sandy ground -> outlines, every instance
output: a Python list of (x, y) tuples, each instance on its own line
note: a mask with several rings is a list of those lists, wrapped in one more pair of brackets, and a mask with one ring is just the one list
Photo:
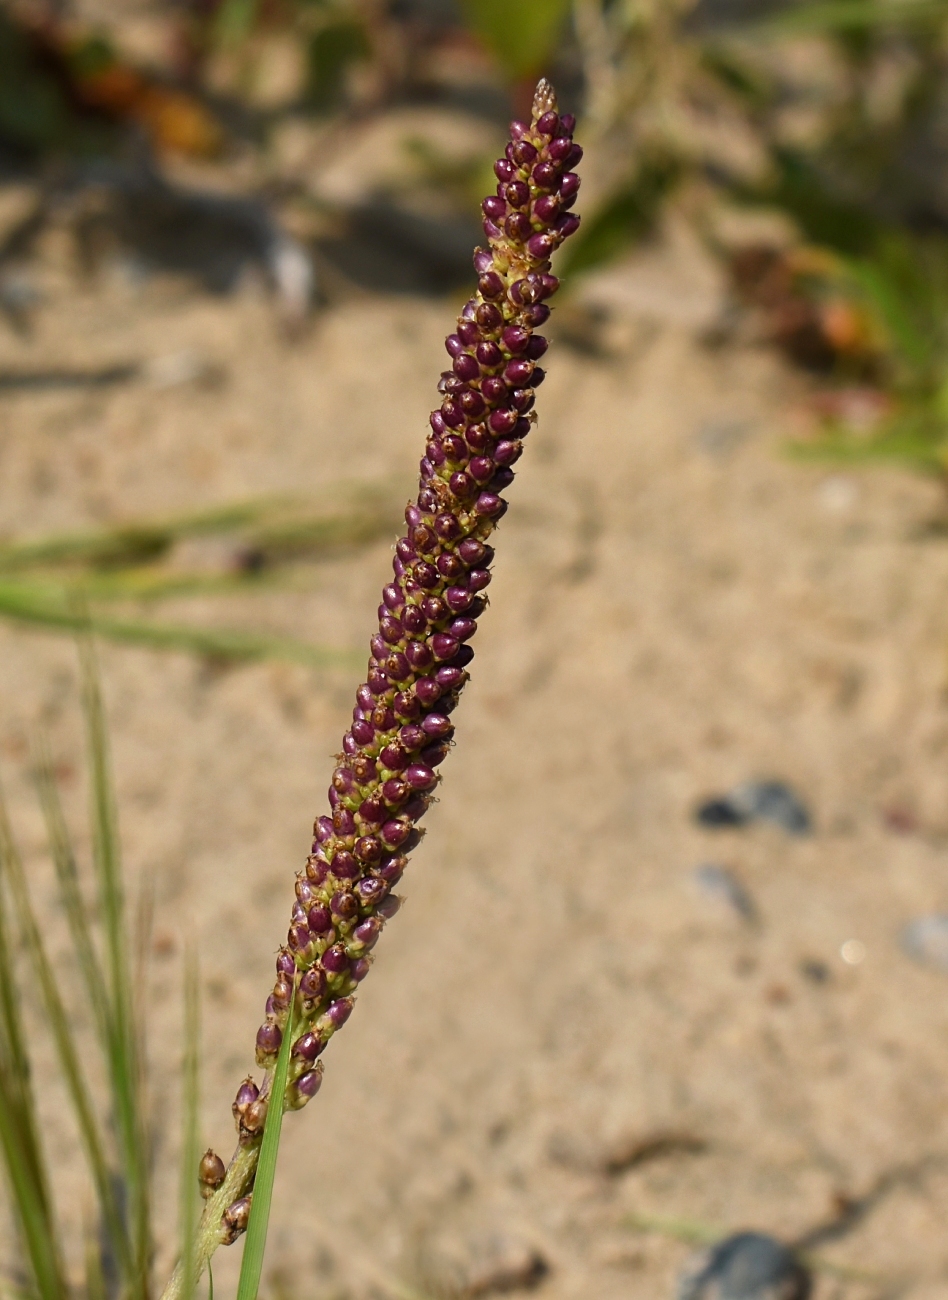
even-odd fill
[[(301, 1297), (476, 1293), (536, 1273), (544, 1299), (670, 1297), (695, 1224), (712, 1232), (754, 1226), (793, 1239), (832, 1219), (851, 1198), (870, 1196), (863, 1218), (819, 1248), (818, 1299), (903, 1294), (917, 1300), (948, 1296), (947, 976), (904, 955), (898, 934), (912, 916), (947, 908), (945, 775), (948, 546), (924, 531), (944, 503), (937, 485), (893, 468), (841, 473), (788, 460), (781, 448), (798, 425), (802, 383), (760, 346), (708, 347), (686, 300), (692, 274), (659, 249), (628, 273), (647, 293), (612, 291), (612, 346), (599, 357), (556, 339), (531, 440), (499, 536), (495, 581), (441, 794), (352, 1022), (327, 1054), (326, 1082), (315, 1104), (287, 1122), (268, 1255), (268, 1294)], [(286, 491), (320, 502), (352, 479), (412, 486), (453, 303), (357, 297), (335, 303), (295, 344), (281, 338), (270, 303), (253, 286), (219, 301), (167, 281), (134, 282), (117, 271), (94, 285), (54, 284), (29, 339), (0, 334), (4, 368), (159, 360), (188, 348), (218, 369), (219, 381), (0, 397), (0, 519), (17, 538)], [(203, 1135), (223, 1153), (231, 1149), (230, 1097), (249, 1064), (271, 968), (359, 673), (270, 663), (222, 671), (185, 656), (102, 647), (128, 872), (155, 893), (151, 1042), (164, 1220), (172, 1222), (182, 943), (190, 936), (201, 948), (205, 1035)], [(83, 790), (74, 653), (68, 641), (0, 625), (0, 767), (38, 888), (43, 888), (42, 833), (27, 779), (27, 738), (38, 724), (49, 732), (74, 822), (81, 828)], [(390, 550), (385, 543), (312, 569), (308, 590), (165, 606), (162, 615), (285, 631), (358, 653), (370, 630)], [(795, 839), (770, 826), (715, 832), (694, 824), (695, 801), (755, 775), (788, 779), (813, 810), (815, 834)], [(749, 924), (694, 888), (694, 866), (710, 860), (731, 867), (755, 899), (760, 920)], [(217, 1294), (231, 1295), (240, 1248), (217, 1255)], [(865, 945), (865, 961), (847, 966), (839, 950), (851, 938)]]

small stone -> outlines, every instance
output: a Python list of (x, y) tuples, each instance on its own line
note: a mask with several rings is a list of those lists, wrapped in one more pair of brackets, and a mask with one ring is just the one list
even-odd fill
[(812, 1277), (790, 1249), (774, 1238), (762, 1233), (743, 1232), (731, 1236), (693, 1257), (680, 1276), (677, 1289), (677, 1300), (807, 1300), (812, 1290)]

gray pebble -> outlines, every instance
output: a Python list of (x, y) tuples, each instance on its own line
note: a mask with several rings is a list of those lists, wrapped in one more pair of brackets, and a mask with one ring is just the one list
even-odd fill
[(914, 918), (902, 932), (901, 942), (903, 950), (915, 960), (948, 972), (948, 915), (936, 913)]
[(807, 1300), (812, 1290), (812, 1278), (790, 1249), (774, 1238), (761, 1233), (743, 1232), (729, 1237), (694, 1257), (686, 1267), (679, 1280), (676, 1300)]
[(695, 812), (696, 820), (706, 827), (733, 827), (745, 825), (755, 820), (768, 820), (794, 835), (806, 835), (812, 830), (812, 822), (808, 809), (794, 791), (782, 781), (746, 781), (724, 795), (714, 797), (702, 803)]
[(752, 897), (737, 877), (727, 868), (718, 864), (706, 863), (695, 868), (693, 878), (697, 887), (707, 898), (721, 902), (743, 919), (749, 921), (756, 919), (757, 911)]

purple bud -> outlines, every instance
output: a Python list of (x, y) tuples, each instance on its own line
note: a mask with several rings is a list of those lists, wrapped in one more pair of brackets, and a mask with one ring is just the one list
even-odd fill
[(383, 820), (385, 813), (384, 806), (380, 800), (374, 796), (370, 796), (360, 805), (359, 814), (364, 824), (377, 825)]
[(310, 1031), (302, 1035), (294, 1044), (292, 1050), (293, 1054), (309, 1061), (315, 1060), (325, 1046), (321, 1039)]
[(579, 190), (581, 182), (580, 178), (576, 173), (568, 172), (562, 176), (558, 189), (560, 197), (564, 200), (575, 198)]
[(494, 300), (500, 298), (504, 292), (504, 283), (500, 276), (495, 271), (489, 271), (479, 277), (478, 286), (479, 291), (486, 300)]
[(407, 861), (403, 856), (395, 855), (383, 860), (379, 868), (379, 876), (390, 885), (394, 885), (402, 876)]
[(476, 310), (476, 322), (483, 330), (492, 331), (500, 327), (503, 322), (503, 315), (496, 306), (490, 303), (481, 303)]
[(485, 492), (480, 495), (474, 505), (475, 512), (480, 515), (491, 518), (498, 518), (506, 511), (507, 503), (496, 494)]
[(235, 1097), (233, 1108), (235, 1112), (241, 1113), (247, 1110), (257, 1099), (260, 1091), (252, 1079), (247, 1078), (240, 1086)]
[(504, 188), (504, 197), (511, 207), (518, 209), (526, 207), (530, 198), (530, 190), (528, 185), (521, 181), (517, 180), (507, 184)]
[(537, 366), (534, 369), (531, 379), (531, 384), (533, 388), (539, 387), (545, 379), (546, 373), (541, 367)]
[(517, 413), (509, 408), (500, 408), (492, 412), (488, 422), (489, 426), (494, 433), (498, 435), (509, 434), (515, 427), (517, 420)]
[(429, 677), (422, 677), (415, 683), (415, 692), (424, 706), (429, 707), (439, 700), (443, 692), (437, 681)]
[(449, 485), (453, 494), (458, 500), (463, 502), (471, 499), (476, 491), (476, 486), (470, 477), (464, 471), (457, 471), (450, 476)]
[(461, 402), (462, 408), (466, 415), (475, 419), (484, 413), (486, 406), (484, 401), (480, 394), (475, 391), (466, 391), (461, 396)]
[(551, 142), (548, 148), (548, 152), (550, 159), (556, 162), (562, 162), (570, 154), (572, 147), (572, 141), (566, 136), (560, 136)]
[(465, 642), (473, 635), (477, 628), (477, 623), (473, 618), (465, 617), (460, 617), (454, 619), (449, 626), (448, 631), (460, 641)]
[(477, 324), (473, 321), (462, 320), (458, 324), (457, 335), (465, 347), (473, 346), (478, 341), (480, 334)]
[(381, 832), (381, 837), (386, 846), (393, 850), (404, 844), (410, 832), (410, 827), (400, 820), (393, 819), (384, 823)]
[[(445, 437), (442, 441), (442, 446), (445, 452), (447, 458), (456, 462), (462, 460), (466, 454), (466, 445), (464, 440), (460, 435), (452, 434)], [(469, 395), (476, 395), (472, 393)]]
[(301, 996), (306, 1000), (318, 1000), (324, 996), (326, 988), (326, 979), (323, 971), (316, 967), (310, 967), (302, 976), (299, 987)]
[(536, 148), (526, 140), (519, 139), (512, 147), (511, 151), (512, 159), (517, 165), (522, 167), (531, 164), (538, 156)]
[(317, 820), (314, 826), (314, 834), (318, 842), (324, 843), (332, 838), (333, 834), (333, 826), (332, 819), (325, 816), (321, 816)]
[(424, 630), (426, 623), (423, 612), (415, 605), (407, 604), (404, 609), (401, 621), (406, 631), (410, 633), (417, 633)]
[(572, 213), (566, 213), (557, 220), (555, 229), (561, 239), (565, 239), (575, 232), (579, 228), (581, 220), (579, 216)]
[(405, 751), (397, 742), (393, 741), (386, 745), (380, 752), (379, 760), (383, 768), (396, 772), (402, 770), (407, 764), (407, 757)]
[(373, 877), (365, 877), (356, 884), (356, 892), (361, 902), (366, 906), (374, 906), (384, 897), (386, 888), (383, 882)]
[(352, 853), (344, 850), (336, 853), (333, 858), (331, 868), (333, 875), (341, 879), (351, 879), (357, 877), (359, 873), (358, 866)]
[[(490, 270), (493, 265), (493, 257), (491, 251), (479, 248), (475, 252), (473, 257), (474, 267), (479, 276), (480, 275)], [(511, 176), (514, 170), (511, 167)]]
[(477, 361), (485, 368), (495, 368), (503, 364), (504, 356), (497, 344), (491, 341), (483, 341), (476, 348)]
[(555, 276), (545, 273), (539, 277), (541, 285), (540, 297), (545, 298), (550, 296), (556, 292), (559, 287), (559, 280)]
[(287, 945), (291, 951), (297, 952), (302, 954), (308, 950), (312, 938), (308, 927), (300, 925), (295, 925), (290, 927), (287, 938)]
[(371, 961), (364, 957), (350, 961), (350, 975), (355, 981), (360, 982), (365, 978), (371, 968)]
[(355, 895), (348, 891), (339, 890), (334, 893), (331, 900), (331, 910), (334, 917), (338, 917), (344, 920), (350, 918), (355, 915), (358, 909), (358, 904)]
[(501, 341), (505, 350), (514, 356), (521, 355), (526, 352), (530, 339), (528, 331), (519, 326), (508, 326), (501, 335)]
[(491, 562), (487, 557), (487, 552), (490, 548), (486, 547), (485, 544), (474, 538), (466, 538), (458, 546), (458, 553), (466, 565), (471, 566)]
[(244, 1197), (233, 1203), (225, 1210), (222, 1219), (233, 1238), (246, 1231), (250, 1216), (251, 1202), (250, 1197)]
[(533, 370), (533, 363), (527, 359), (516, 359), (508, 363), (504, 371), (504, 378), (512, 387), (523, 387), (529, 383)]
[(367, 684), (373, 695), (378, 696), (383, 695), (389, 688), (388, 680), (377, 670), (373, 669), (367, 675)]
[(425, 733), (422, 726), (415, 724), (411, 724), (402, 728), (399, 734), (400, 741), (406, 750), (410, 752), (419, 748), (424, 744)]
[(584, 152), (581, 146), (574, 143), (564, 161), (564, 166), (569, 170), (574, 169), (582, 159)]
[(429, 639), (429, 644), (435, 658), (440, 662), (445, 662), (453, 659), (459, 648), (459, 641), (448, 633), (435, 633)]
[(482, 381), (481, 390), (483, 397), (490, 403), (494, 405), (506, 400), (508, 392), (507, 386), (499, 376), (489, 376)]
[(537, 131), (541, 134), (554, 137), (560, 126), (560, 120), (556, 112), (551, 110), (541, 116), (537, 123)]
[(448, 336), (445, 340), (445, 349), (453, 359), (464, 352), (464, 345), (459, 335), (455, 333)]
[(291, 954), (285, 949), (281, 949), (276, 960), (276, 970), (278, 975), (286, 975), (292, 978), (295, 974), (297, 968), (296, 963)]
[(423, 642), (411, 642), (406, 649), (406, 657), (414, 670), (423, 670), (431, 666), (432, 656), (428, 647)]
[(399, 682), (408, 679), (411, 675), (411, 668), (405, 655), (399, 652), (389, 655), (383, 667), (387, 675), (392, 681)]
[[(381, 790), (384, 799), (391, 805), (399, 805), (406, 800), (410, 791), (404, 781), (398, 778), (391, 778), (383, 783)], [(385, 833), (383, 826), (383, 838)]]
[(346, 1023), (352, 1012), (354, 1004), (352, 998), (341, 998), (331, 1003), (325, 1013), (334, 1029), (339, 1029)]
[(447, 716), (441, 713), (430, 713), (421, 726), (427, 736), (432, 739), (441, 739), (453, 733), (453, 727)]
[(533, 407), (535, 399), (534, 393), (529, 389), (518, 389), (513, 392), (511, 399), (514, 409), (521, 413), (527, 412)]
[(515, 242), (522, 243), (530, 237), (532, 227), (526, 214), (517, 212), (508, 217), (504, 224), (504, 231), (509, 239)]
[(460, 535), (461, 527), (456, 517), (452, 513), (444, 512), (435, 517), (435, 530), (443, 541), (452, 541)]
[(482, 228), (488, 241), (497, 241), (501, 239), (502, 235), (502, 230), (498, 225), (486, 217), (482, 224)]
[(351, 734), (358, 744), (362, 746), (370, 744), (375, 734), (375, 730), (371, 723), (365, 720), (352, 723)]
[(539, 303), (529, 306), (524, 312), (524, 316), (528, 324), (533, 328), (539, 328), (549, 319), (550, 309), (545, 304)]
[(314, 934), (319, 935), (325, 934), (332, 926), (331, 916), (328, 908), (321, 904), (310, 909), (308, 916), (308, 922), (309, 928)]
[(353, 931), (353, 938), (365, 948), (371, 948), (376, 943), (381, 932), (382, 926), (381, 920), (374, 917), (370, 917), (360, 923)]
[(343, 738), (343, 751), (346, 756), (351, 757), (359, 752), (359, 745), (350, 732), (346, 732)]
[(510, 121), (509, 128), (509, 133), (514, 141), (518, 141), (529, 131), (529, 127), (527, 123), (518, 119)]
[(332, 821), (334, 831), (337, 836), (344, 837), (353, 834), (355, 830), (355, 822), (353, 814), (347, 808), (338, 808), (334, 810)]
[(535, 217), (546, 224), (550, 224), (558, 216), (561, 209), (561, 200), (555, 195), (548, 194), (540, 197), (534, 205), (533, 212)]
[(559, 176), (558, 169), (548, 162), (541, 162), (533, 169), (532, 179), (535, 185), (542, 190), (552, 190), (556, 185)]
[(322, 1080), (322, 1070), (315, 1070), (304, 1073), (296, 1082), (296, 1088), (303, 1097), (310, 1099), (316, 1095), (320, 1088)]
[(223, 1183), (226, 1173), (226, 1169), (222, 1160), (213, 1150), (208, 1149), (200, 1160), (198, 1177), (202, 1187), (214, 1190)]
[(493, 195), (484, 199), (482, 203), (482, 210), (485, 216), (493, 221), (498, 222), (505, 216), (506, 210), (506, 204), (503, 198)]
[[(444, 593), (445, 599), (452, 612), (458, 614), (462, 613), (470, 607), (475, 595), (467, 589), (451, 585)], [(511, 471), (501, 471), (507, 473)]]
[[(359, 687), (357, 694), (357, 700), (361, 708), (369, 713), (375, 706), (376, 701), (374, 696), (367, 686), (364, 685)], [(392, 591), (398, 593), (399, 602), (402, 598), (396, 587), (385, 587), (385, 593)]]
[(575, 127), (575, 117), (571, 114), (563, 114), (561, 117), (561, 132), (567, 135), (571, 135)]
[(464, 426), (464, 417), (463, 412), (459, 404), (452, 398), (448, 396), (442, 404), (441, 411), (443, 420), (446, 425), (452, 428), (459, 428)]
[(543, 233), (539, 233), (531, 235), (526, 244), (528, 255), (540, 261), (545, 261), (550, 257), (555, 247), (555, 241), (550, 235)]
[(526, 354), (530, 359), (535, 361), (544, 355), (548, 348), (548, 340), (542, 335), (537, 334), (532, 336), (526, 350)]
[(378, 907), (378, 914), (386, 919), (390, 919), (399, 911), (401, 904), (401, 900), (395, 895), (389, 894)]
[(501, 441), (496, 445), (494, 456), (496, 464), (500, 466), (508, 466), (513, 464), (520, 458), (523, 449), (520, 441)]
[(465, 352), (455, 358), (454, 369), (459, 378), (465, 382), (469, 382), (480, 377), (480, 368), (475, 358), (470, 354)]
[(471, 461), (468, 467), (468, 471), (473, 479), (480, 485), (486, 484), (492, 476), (495, 467), (493, 461), (486, 457), (475, 457)]
[(267, 1022), (261, 1025), (257, 1032), (256, 1039), (256, 1046), (259, 1052), (264, 1055), (270, 1055), (278, 1052), (282, 1041), (282, 1032), (277, 1024)]
[(428, 767), (422, 764), (412, 764), (406, 769), (405, 780), (412, 789), (419, 791), (426, 791), (432, 789), (437, 781), (436, 774)]
[(330, 973), (340, 973), (348, 968), (348, 960), (344, 949), (341, 945), (337, 944), (329, 948), (322, 954), (320, 961), (323, 968)]
[(445, 426), (443, 417), (440, 410), (436, 410), (431, 412), (429, 416), (429, 422), (434, 433), (438, 435), (444, 432)]
[(462, 669), (450, 666), (443, 666), (437, 670), (436, 677), (439, 684), (446, 690), (454, 690), (459, 688), (466, 679), (466, 675)]
[[(511, 180), (515, 174), (515, 167), (507, 158), (497, 160), (494, 164), (494, 172), (500, 182), (505, 182)], [(478, 266), (475, 257), (475, 266), (478, 271), (485, 269)]]

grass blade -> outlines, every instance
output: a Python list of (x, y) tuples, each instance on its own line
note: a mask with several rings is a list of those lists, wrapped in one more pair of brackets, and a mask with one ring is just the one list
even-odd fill
[[(20, 1013), (20, 991), (16, 982), (4, 882), (0, 879), (0, 1146), (8, 1179), (14, 1212), (39, 1296), (44, 1300), (63, 1300), (67, 1292), (56, 1224), (49, 1192), (47, 1171), (40, 1142), (24, 1029)], [(0, 793), (0, 862), (5, 868), (15, 851), (4, 804)]]
[(105, 1229), (123, 1276), (129, 1277), (132, 1270), (128, 1241), (116, 1197), (113, 1177), (105, 1155), (105, 1147), (67, 1012), (62, 1000), (55, 971), (49, 958), (29, 895), (21, 858), (13, 843), (4, 805), (0, 800), (0, 838), (3, 844), (3, 866), (45, 1010), (47, 1023), (53, 1038), (95, 1185)]
[(198, 1130), (200, 1018), (198, 964), (193, 948), (188, 950), (185, 962), (185, 1050), (183, 1066), (183, 1120), (180, 1207), (181, 1258), (183, 1262), (182, 1300), (192, 1300), (198, 1277), (197, 1247), (199, 1134)]
[(79, 642), (85, 719), (92, 785), (93, 854), (98, 881), (99, 900), (105, 933), (106, 979), (111, 1013), (108, 1064), (122, 1170), (125, 1182), (134, 1273), (129, 1294), (146, 1298), (148, 1268), (151, 1255), (147, 1143), (142, 1095), (141, 1046), (132, 995), (132, 973), (128, 956), (125, 902), (109, 755), (108, 737), (93, 646), (87, 637)]
[(110, 1010), (105, 981), (92, 936), (87, 907), (80, 891), (77, 865), (47, 750), (44, 743), (40, 741), (35, 746), (34, 778), (46, 827), (50, 851), (55, 866), (60, 897), (67, 920), (74, 949), (89, 1001), (92, 1007), (103, 1053), (108, 1053)]
[(211, 629), (100, 617), (68, 606), (62, 598), (66, 593), (59, 589), (22, 582), (1, 582), (0, 587), (0, 617), (66, 634), (93, 633), (109, 640), (160, 650), (176, 650), (233, 660), (285, 659), (315, 667), (350, 667), (359, 657), (354, 652), (316, 646), (288, 637), (271, 636), (233, 629)]
[(253, 1197), (238, 1285), (237, 1300), (256, 1300), (261, 1277), (284, 1111), (284, 1104), (293, 1034), (295, 1006), (295, 987), (294, 996), (290, 1002), (283, 1034), (283, 1039), (272, 1079), (269, 1104), (254, 1185)]

